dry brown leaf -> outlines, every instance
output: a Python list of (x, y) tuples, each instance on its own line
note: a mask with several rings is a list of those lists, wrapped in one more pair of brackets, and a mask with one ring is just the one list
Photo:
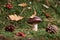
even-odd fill
[(18, 4), (18, 6), (25, 7), (28, 5), (25, 3), (20, 3), (22, 4)]
[(32, 16), (29, 17), (31, 18), (35, 17), (37, 13), (36, 12), (35, 10), (34, 13)]
[(23, 17), (22, 16), (18, 16), (15, 14), (13, 15), (9, 15), (10, 20), (14, 20), (17, 21), (23, 19)]

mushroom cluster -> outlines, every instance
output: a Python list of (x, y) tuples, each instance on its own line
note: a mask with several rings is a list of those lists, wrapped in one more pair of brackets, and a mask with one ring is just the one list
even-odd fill
[(50, 25), (46, 28), (46, 32), (53, 34), (52, 33), (54, 34), (57, 33), (58, 29), (59, 28), (55, 25)]
[(42, 21), (41, 18), (37, 17), (39, 16), (34, 16), (36, 17), (30, 18), (28, 19), (27, 23), (31, 24), (33, 28), (32, 29), (32, 30), (37, 31), (38, 29), (38, 23)]
[(13, 32), (15, 28), (13, 25), (9, 25), (5, 27), (5, 31)]

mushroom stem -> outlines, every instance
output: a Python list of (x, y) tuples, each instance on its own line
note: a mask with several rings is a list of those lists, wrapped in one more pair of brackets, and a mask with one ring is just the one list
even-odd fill
[(33, 26), (32, 30), (37, 31), (38, 29), (38, 24), (33, 24)]

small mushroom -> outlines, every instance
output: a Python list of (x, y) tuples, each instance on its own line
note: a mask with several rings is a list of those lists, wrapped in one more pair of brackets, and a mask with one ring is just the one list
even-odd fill
[(28, 19), (27, 23), (31, 24), (33, 28), (32, 29), (32, 30), (37, 31), (38, 29), (38, 23), (42, 21), (41, 18), (37, 17), (39, 16), (34, 16), (36, 17), (30, 18)]
[(16, 36), (19, 37), (19, 36), (23, 37), (27, 36), (22, 32), (20, 32), (16, 33)]
[(58, 32), (58, 27), (55, 25), (50, 25), (46, 28), (46, 32), (53, 34), (52, 33), (54, 34)]
[(6, 8), (11, 9), (13, 8), (13, 5), (11, 3), (7, 3), (9, 4), (6, 4)]

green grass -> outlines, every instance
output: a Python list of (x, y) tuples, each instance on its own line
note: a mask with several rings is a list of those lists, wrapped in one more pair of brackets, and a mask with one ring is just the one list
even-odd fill
[[(13, 32), (9, 32), (3, 31), (5, 30), (0, 31), (0, 34), (2, 34), (8, 38), (10, 38), (10, 40), (19, 40), (17, 39), (25, 40), (29, 39), (34, 40), (60, 40), (60, 29), (59, 32), (55, 34), (51, 34), (46, 32), (45, 29), (40, 29), (36, 32), (37, 31), (33, 31), (30, 29), (23, 29), (25, 28), (22, 29), (18, 28), (20, 29), (15, 29), (15, 31)], [(26, 37), (16, 37), (15, 39), (15, 35), (17, 32), (21, 32), (25, 33)]]
[[(47, 21), (47, 19), (43, 12), (41, 11), (44, 10), (51, 15), (51, 18), (53, 18), (53, 20), (52, 20), (52, 24), (54, 24), (58, 26), (58, 28), (60, 28), (60, 5), (57, 6), (56, 8), (54, 6), (57, 5), (55, 3), (56, 0), (49, 0), (49, 2), (53, 8), (50, 7), (47, 9), (45, 7), (42, 6), (42, 4), (48, 4), (45, 2), (45, 0), (42, 0), (40, 2), (36, 2), (36, 0), (35, 1), (33, 0), (33, 7), (32, 7), (32, 10), (28, 10), (27, 7), (32, 6), (32, 4), (29, 4), (30, 0), (12, 0), (11, 4), (12, 3), (13, 6), (13, 9), (11, 9), (9, 10), (9, 9), (6, 9), (6, 7), (4, 7), (6, 5), (7, 1), (6, 0), (0, 0), (0, 34), (2, 34), (11, 40), (19, 40), (20, 38), (21, 40), (28, 40), (28, 39), (31, 39), (31, 40), (60, 40), (60, 31), (58, 33), (55, 34), (50, 34), (45, 31), (45, 29), (47, 27), (48, 23), (50, 23), (50, 21)], [(29, 17), (33, 14), (34, 11), (34, 7), (37, 13), (37, 16), (41, 17), (42, 20), (43, 21), (38, 24), (39, 28), (39, 30), (36, 33), (35, 31), (31, 30), (31, 26), (28, 25), (27, 21)], [(18, 21), (11, 21), (10, 19), (7, 18), (9, 14), (10, 15), (10, 14), (16, 14), (20, 16), (23, 16), (25, 18), (21, 20)], [(8, 32), (4, 30), (5, 26), (12, 24), (13, 25), (16, 27), (14, 32)], [(26, 2), (29, 5), (26, 7), (26, 10), (22, 14), (20, 14), (23, 9), (23, 7), (20, 7), (18, 6), (19, 3), (23, 3)], [(17, 37), (17, 38), (15, 38), (15, 33), (17, 33), (17, 32), (22, 32), (26, 34), (26, 37), (25, 38), (22, 38), (22, 37)], [(55, 9), (57, 9), (55, 10)], [(54, 9), (55, 8), (55, 9)], [(57, 10), (57, 11), (56, 11)]]

